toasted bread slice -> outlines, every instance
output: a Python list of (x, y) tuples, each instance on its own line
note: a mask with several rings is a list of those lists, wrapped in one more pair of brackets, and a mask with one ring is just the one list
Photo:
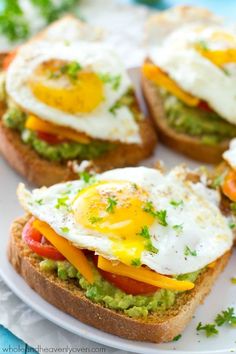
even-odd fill
[(161, 141), (168, 146), (177, 151), (184, 154), (193, 159), (201, 162), (213, 164), (219, 163), (222, 159), (222, 155), (224, 151), (228, 148), (230, 140), (226, 140), (218, 144), (212, 145), (207, 145), (202, 142), (200, 138), (195, 137), (185, 134), (181, 133), (177, 133), (174, 129), (169, 126), (166, 119), (162, 99), (158, 87), (149, 80), (142, 75), (142, 80), (141, 78), (143, 94), (149, 110), (157, 129)]
[[(38, 186), (49, 186), (53, 184), (61, 182), (70, 178), (78, 178), (78, 175), (71, 176), (71, 171), (68, 166), (68, 162), (61, 163), (49, 161), (43, 158), (34, 150), (30, 146), (23, 143), (19, 133), (11, 129), (5, 127), (0, 120), (0, 150), (2, 155), (15, 170), (29, 181)], [(142, 136), (142, 144), (117, 144), (117, 147), (113, 150), (94, 160), (93, 159), (93, 164), (101, 171), (117, 167), (122, 167), (135, 165), (140, 161), (150, 155), (155, 147), (157, 140), (155, 132), (149, 119), (146, 118), (139, 123), (141, 138)]]
[(8, 256), (9, 260), (15, 269), (35, 291), (51, 304), (81, 321), (92, 326), (109, 333), (132, 340), (156, 342), (157, 343), (170, 341), (176, 336), (181, 333), (191, 319), (196, 308), (210, 291), (217, 277), (223, 270), (229, 259), (231, 252), (228, 252), (217, 261), (214, 268), (207, 268), (198, 278), (193, 290), (178, 295), (175, 305), (165, 312), (151, 315), (146, 319), (137, 319), (129, 318), (121, 312), (108, 309), (99, 304), (93, 303), (86, 297), (84, 293), (73, 280), (65, 281), (59, 279), (55, 274), (42, 272), (39, 267), (39, 261), (29, 249), (22, 240), (22, 230), (30, 216), (27, 215), (14, 221), (11, 228), (11, 232), (8, 250)]

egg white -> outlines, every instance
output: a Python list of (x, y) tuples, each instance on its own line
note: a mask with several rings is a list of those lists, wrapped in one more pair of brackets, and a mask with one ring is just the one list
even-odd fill
[(220, 116), (231, 123), (236, 124), (236, 62), (227, 66), (228, 76), (223, 70), (201, 55), (193, 46), (197, 42), (205, 42), (208, 48), (214, 50), (220, 49), (225, 50), (230, 46), (225, 40), (216, 41), (212, 41), (211, 36), (217, 32), (229, 34), (235, 37), (235, 48), (236, 46), (236, 36), (233, 31), (216, 26), (201, 27), (194, 25), (187, 25), (175, 31), (169, 35), (161, 45), (151, 46), (149, 55), (152, 61), (172, 78), (182, 89), (191, 94), (206, 101)]
[[(90, 137), (112, 141), (119, 141), (125, 143), (141, 143), (141, 138), (139, 132), (139, 127), (135, 120), (134, 116), (129, 107), (125, 106), (116, 109), (116, 115), (112, 114), (109, 110), (127, 91), (131, 86), (131, 82), (121, 61), (111, 49), (104, 45), (90, 42), (76, 42), (66, 43), (62, 42), (51, 43), (47, 41), (37, 41), (25, 46), (20, 50), (15, 59), (11, 64), (6, 75), (6, 89), (7, 93), (13, 100), (17, 104), (25, 110), (49, 122), (59, 125), (69, 127), (77, 131), (86, 133)], [(89, 113), (83, 114), (71, 114), (52, 107), (42, 102), (35, 97), (27, 83), (34, 70), (43, 62), (54, 59), (79, 62), (85, 68), (89, 68), (96, 73), (101, 74), (109, 74), (112, 76), (120, 75), (121, 79), (118, 89), (114, 90), (109, 83), (104, 83), (104, 92), (105, 100), (96, 109)]]
[(231, 140), (230, 145), (228, 150), (223, 153), (223, 157), (226, 162), (232, 167), (232, 169), (236, 170), (236, 140), (235, 138)]
[[(172, 275), (189, 273), (201, 269), (221, 256), (232, 247), (233, 237), (232, 231), (229, 227), (227, 218), (222, 215), (219, 209), (219, 193), (206, 187), (202, 182), (194, 183), (186, 180), (186, 170), (182, 167), (177, 167), (166, 175), (156, 170), (142, 167), (112, 170), (96, 176), (96, 180), (100, 181), (117, 180), (129, 181), (142, 187), (149, 195), (149, 199), (157, 210), (166, 210), (168, 226), (163, 227), (156, 220), (150, 229), (152, 243), (159, 251), (156, 255), (147, 251), (142, 252), (141, 262), (159, 273)], [(18, 197), (25, 210), (41, 220), (46, 222), (60, 235), (71, 241), (78, 247), (93, 250), (97, 253), (109, 259), (117, 259), (112, 250), (112, 243), (106, 235), (85, 228), (76, 222), (73, 213), (64, 208), (55, 208), (58, 198), (68, 195), (67, 203), (70, 208), (75, 197), (80, 189), (84, 187), (84, 182), (79, 180), (71, 182), (58, 184), (48, 188), (35, 189), (31, 194), (21, 183), (18, 189)], [(185, 255), (186, 245), (191, 250), (196, 252), (196, 256)], [(182, 205), (175, 207), (171, 203), (173, 201), (183, 201)], [(173, 226), (182, 224), (182, 231), (178, 233)], [(70, 231), (66, 233), (62, 231), (62, 227), (68, 227)]]

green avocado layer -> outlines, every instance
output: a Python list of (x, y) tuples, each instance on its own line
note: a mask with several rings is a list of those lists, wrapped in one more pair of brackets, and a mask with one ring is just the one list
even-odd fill
[[(60, 279), (66, 281), (73, 278), (84, 291), (87, 298), (96, 303), (99, 303), (110, 309), (123, 311), (128, 316), (134, 318), (147, 317), (149, 313), (158, 312), (162, 312), (168, 309), (174, 304), (179, 292), (163, 289), (159, 290), (155, 293), (148, 295), (129, 295), (122, 291), (103, 279), (92, 262), (91, 263), (95, 277), (95, 281), (93, 284), (89, 284), (83, 276), (67, 261), (62, 261), (58, 262), (52, 260), (46, 259), (40, 262), (40, 270), (47, 272), (55, 272)], [(201, 271), (191, 273), (179, 276), (178, 279), (183, 280), (187, 280), (195, 282)]]
[(200, 107), (190, 107), (186, 105), (181, 101), (174, 96), (170, 94), (163, 90), (161, 90), (161, 94), (164, 101), (164, 108), (168, 124), (172, 128), (177, 132), (200, 138), (204, 144), (212, 145), (217, 144), (223, 140), (230, 139), (236, 136), (236, 126), (229, 123), (220, 117), (217, 113), (213, 112), (209, 112), (199, 108)]
[(5, 126), (11, 129), (14, 129), (20, 132), (21, 136), (23, 142), (31, 146), (39, 155), (48, 160), (53, 161), (58, 161), (58, 162), (77, 158), (82, 159), (93, 159), (101, 156), (111, 150), (115, 148), (116, 145), (111, 143), (99, 141), (93, 141), (89, 144), (85, 144), (69, 141), (71, 142), (65, 142), (58, 144), (50, 144), (38, 138), (36, 134), (33, 132), (24, 128), (25, 124), (26, 116), (20, 109), (15, 107), (10, 107), (6, 112), (3, 117), (3, 121)]

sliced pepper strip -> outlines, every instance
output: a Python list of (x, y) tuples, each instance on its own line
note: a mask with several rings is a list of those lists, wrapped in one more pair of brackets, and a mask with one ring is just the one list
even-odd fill
[(33, 227), (37, 230), (63, 255), (86, 279), (90, 283), (94, 283), (94, 277), (92, 269), (87, 259), (82, 251), (78, 248), (74, 246), (66, 239), (58, 235), (48, 224), (44, 222), (36, 219), (33, 223)]
[(82, 133), (77, 132), (72, 129), (60, 126), (55, 125), (51, 123), (45, 121), (33, 115), (29, 115), (27, 119), (25, 124), (25, 128), (30, 130), (48, 133), (56, 135), (74, 141), (85, 144), (87, 144), (92, 140), (84, 134)]
[(154, 286), (171, 290), (182, 291), (190, 290), (194, 288), (194, 283), (187, 281), (181, 281), (162, 275), (143, 267), (137, 268), (132, 267), (121, 263), (115, 264), (101, 256), (98, 256), (98, 268), (102, 269), (103, 271), (107, 271), (111, 273), (124, 276), (149, 284), (154, 285)]
[(224, 180), (224, 182), (222, 188), (223, 192), (231, 201), (236, 202), (236, 171), (232, 170), (230, 170), (226, 176)]
[(144, 75), (148, 80), (152, 81), (159, 86), (166, 89), (166, 90), (174, 95), (189, 106), (196, 106), (200, 103), (200, 99), (197, 98), (189, 94), (183, 90), (166, 74), (159, 68), (153, 64), (149, 63), (145, 63), (142, 68), (142, 71)]

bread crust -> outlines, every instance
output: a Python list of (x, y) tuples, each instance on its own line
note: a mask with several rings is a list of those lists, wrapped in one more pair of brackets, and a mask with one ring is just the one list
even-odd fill
[(214, 282), (225, 266), (232, 252), (228, 252), (217, 261), (215, 267), (206, 269), (198, 278), (194, 289), (178, 296), (175, 306), (161, 315), (150, 315), (146, 320), (130, 318), (120, 312), (108, 309), (99, 304), (96, 304), (86, 298), (82, 290), (70, 281), (62, 281), (58, 277), (51, 273), (43, 273), (39, 268), (38, 261), (22, 240), (21, 236), (23, 227), (31, 216), (27, 215), (14, 221), (11, 227), (10, 237), (8, 251), (8, 256), (9, 260), (15, 269), (34, 290), (47, 301), (61, 310), (76, 318), (82, 322), (104, 331), (124, 338), (133, 340), (154, 342), (158, 343), (171, 341), (176, 336), (181, 333), (191, 319), (196, 308), (210, 291)]
[(157, 86), (147, 79), (142, 75), (141, 83), (144, 96), (151, 116), (156, 126), (160, 140), (165, 144), (171, 148), (195, 160), (206, 163), (216, 164), (222, 161), (222, 155), (224, 151), (228, 149), (229, 144), (230, 140), (226, 140), (214, 146), (203, 144), (199, 138), (188, 135), (182, 133), (178, 133), (167, 124), (167, 120), (165, 116), (165, 113), (161, 96)]
[[(3, 156), (16, 171), (30, 182), (38, 186), (49, 186), (69, 179), (78, 178), (78, 174), (71, 174), (71, 169), (68, 167), (68, 163), (60, 163), (46, 160), (42, 157), (28, 145), (23, 143), (19, 133), (4, 126), (1, 120), (0, 122), (0, 150)], [(147, 117), (139, 123), (142, 144), (119, 144), (117, 148), (105, 154), (97, 159), (93, 160), (94, 166), (98, 168), (101, 172), (108, 169), (135, 165), (140, 161), (151, 155), (155, 147), (157, 140), (155, 131), (149, 119)]]

